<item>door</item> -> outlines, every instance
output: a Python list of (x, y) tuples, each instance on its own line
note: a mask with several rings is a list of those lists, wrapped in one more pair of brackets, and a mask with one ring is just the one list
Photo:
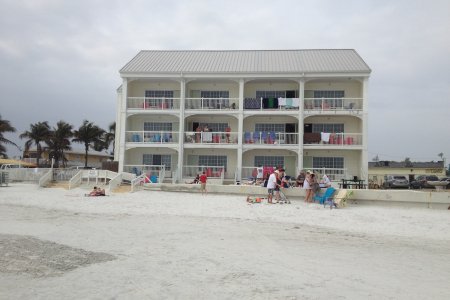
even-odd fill
[(297, 135), (293, 134), (296, 132), (296, 124), (294, 123), (289, 123), (285, 124), (285, 132), (287, 133), (286, 138), (285, 140), (287, 144), (296, 144), (296, 139)]

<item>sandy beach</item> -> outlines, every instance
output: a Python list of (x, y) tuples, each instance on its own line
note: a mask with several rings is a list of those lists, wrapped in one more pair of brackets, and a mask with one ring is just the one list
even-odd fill
[(370, 205), (353, 205), (343, 209), (326, 209), (316, 204), (307, 204), (298, 200), (286, 205), (246, 204), (245, 196), (215, 195), (202, 196), (198, 194), (151, 191), (117, 194), (106, 197), (84, 197), (85, 189), (43, 189), (31, 184), (12, 184), (0, 189), (0, 299), (449, 299), (450, 257), (450, 211), (403, 207), (386, 207)]

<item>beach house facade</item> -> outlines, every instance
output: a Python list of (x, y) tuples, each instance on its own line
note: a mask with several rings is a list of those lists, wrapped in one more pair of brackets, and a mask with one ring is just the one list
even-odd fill
[(267, 173), (275, 166), (284, 166), (288, 175), (295, 176), (303, 169), (310, 169), (320, 173), (325, 173), (335, 180), (358, 177), (367, 180), (368, 168), (367, 149), (368, 95), (368, 81), (371, 70), (354, 49), (324, 49), (317, 50), (175, 51), (141, 51), (119, 71), (123, 84), (117, 89), (116, 144), (115, 160), (119, 161), (119, 170), (139, 174), (163, 166), (165, 178), (179, 183), (201, 171), (206, 171), (209, 177), (219, 179), (225, 183), (241, 182), (255, 175), (255, 167), (262, 166)]

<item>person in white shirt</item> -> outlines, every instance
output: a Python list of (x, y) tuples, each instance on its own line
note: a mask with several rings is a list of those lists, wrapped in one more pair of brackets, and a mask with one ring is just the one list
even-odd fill
[(320, 183), (320, 186), (326, 188), (330, 187), (331, 186), (331, 182), (328, 176), (326, 175), (324, 175)]
[(272, 202), (274, 191), (277, 185), (277, 181), (275, 173), (274, 172), (270, 174), (267, 184), (268, 194), (268, 203), (274, 203)]

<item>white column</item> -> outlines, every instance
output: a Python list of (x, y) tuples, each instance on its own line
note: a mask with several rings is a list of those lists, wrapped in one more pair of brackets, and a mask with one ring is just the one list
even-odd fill
[(125, 163), (125, 150), (126, 140), (125, 133), (127, 129), (127, 106), (128, 84), (128, 78), (123, 78), (122, 89), (122, 94), (120, 106), (120, 124), (119, 131), (120, 129), (119, 154), (119, 160), (118, 173), (123, 172)]
[(299, 120), (298, 125), (298, 148), (297, 167), (297, 171), (300, 172), (303, 168), (303, 161), (304, 157), (303, 153), (304, 149), (303, 141), (304, 129), (304, 88), (305, 84), (304, 80), (300, 80), (298, 81), (299, 87), (299, 97), (300, 99), (298, 119)]
[(363, 134), (362, 143), (362, 147), (363, 149), (361, 155), (361, 169), (362, 175), (361, 173), (362, 179), (366, 180), (366, 184), (368, 184), (368, 84), (369, 79), (365, 78), (363, 81), (363, 105), (362, 128), (362, 136)]
[(244, 79), (240, 79), (239, 82), (239, 105), (238, 126), (238, 141), (237, 162), (237, 175), (236, 179), (240, 182), (241, 182), (242, 168), (243, 142), (243, 118), (244, 96)]
[(179, 126), (179, 134), (178, 157), (178, 182), (181, 183), (182, 181), (183, 176), (184, 154), (184, 140), (185, 122), (184, 118), (185, 108), (185, 89), (186, 83), (185, 79), (181, 79), (180, 82), (180, 103)]
[(114, 161), (119, 161), (120, 145), (120, 137), (121, 129), (120, 131), (121, 125), (121, 113), (122, 93), (122, 86), (117, 90), (116, 109), (116, 119), (115, 117), (116, 123), (116, 127), (114, 140), (115, 142), (114, 157)]

